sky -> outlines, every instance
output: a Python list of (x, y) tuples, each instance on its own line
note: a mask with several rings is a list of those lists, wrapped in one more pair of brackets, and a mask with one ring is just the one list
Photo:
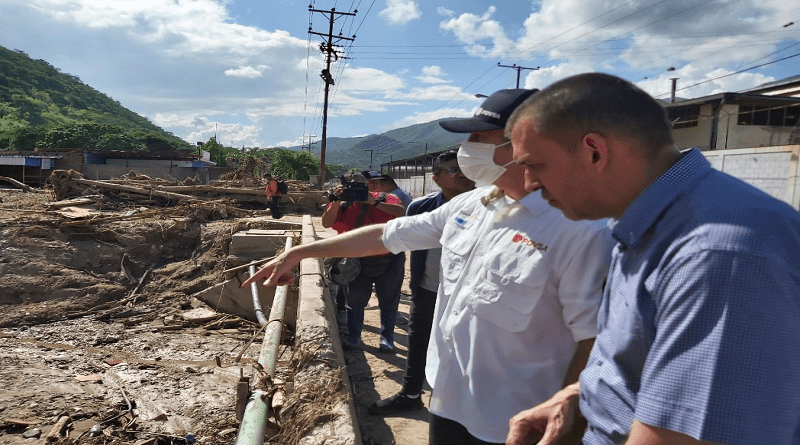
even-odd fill
[(506, 88), (540, 88), (571, 75), (590, 71), (614, 74), (637, 84), (656, 98), (669, 99), (672, 78), (678, 78), (676, 96), (687, 98), (745, 90), (764, 83), (800, 75), (800, 2), (781, 0), (359, 0), (259, 0), (0, 0), (0, 46), (24, 52), (80, 79), (160, 127), (193, 144), (214, 137), (225, 146), (260, 147), (312, 145), (312, 152), (318, 151), (323, 131), (325, 55), (322, 51), (333, 19), (335, 57), (330, 61), (331, 84), (325, 129), (328, 138), (363, 136), (444, 118), (471, 116), (483, 99), (476, 97)]

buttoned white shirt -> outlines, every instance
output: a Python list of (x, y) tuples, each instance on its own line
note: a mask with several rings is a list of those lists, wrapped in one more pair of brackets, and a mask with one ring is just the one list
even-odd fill
[(460, 423), (474, 436), (488, 442), (504, 442), (508, 431), (508, 420), (516, 413), (544, 401), (561, 388), (567, 368), (579, 341), (595, 337), (597, 333), (597, 314), (604, 280), (609, 267), (611, 244), (609, 230), (595, 223), (570, 221), (558, 210), (549, 206), (536, 191), (517, 202), (505, 197), (486, 206), (479, 201), (491, 188), (483, 187), (457, 196), (436, 210), (415, 216), (398, 218), (388, 222), (383, 237), (384, 246), (394, 253), (442, 247), (440, 277), (433, 328), (427, 356), (426, 377), (433, 389), (429, 412)]

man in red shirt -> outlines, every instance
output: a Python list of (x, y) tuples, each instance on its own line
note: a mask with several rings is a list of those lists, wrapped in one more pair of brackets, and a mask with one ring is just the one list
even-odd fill
[[(379, 351), (389, 353), (394, 353), (393, 336), (402, 283), (404, 278), (404, 253), (360, 258), (361, 270), (356, 278), (343, 288), (347, 318), (348, 334), (343, 340), (343, 348), (354, 349), (358, 347), (363, 326), (364, 310), (371, 296), (373, 285), (379, 303), (381, 318), (381, 329)], [(341, 234), (359, 227), (386, 222), (405, 214), (405, 208), (398, 197), (389, 193), (376, 192), (369, 192), (366, 201), (348, 202), (335, 198), (328, 206), (322, 216), (322, 227), (332, 228)], [(342, 186), (334, 190), (334, 196), (341, 196)]]

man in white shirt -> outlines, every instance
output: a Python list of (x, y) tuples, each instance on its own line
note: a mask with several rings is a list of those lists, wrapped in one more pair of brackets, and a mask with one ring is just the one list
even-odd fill
[(445, 445), (504, 443), (510, 419), (515, 413), (544, 401), (565, 385), (576, 381), (585, 364), (596, 333), (597, 312), (610, 256), (609, 231), (591, 223), (570, 221), (546, 203), (538, 193), (528, 193), (524, 188), (522, 167), (512, 163), (512, 147), (504, 135), (504, 126), (512, 111), (535, 90), (500, 90), (488, 98), (473, 118), (442, 122), (442, 126), (450, 131), (471, 133), (459, 151), (459, 165), (466, 176), (484, 187), (457, 196), (432, 212), (401, 218), (287, 250), (242, 284), (265, 279), (264, 285), (286, 284), (292, 280), (287, 273), (303, 258), (341, 255), (342, 249), (350, 257), (442, 247), (440, 279), (432, 333), (427, 356), (426, 377), (431, 386), (429, 443)]

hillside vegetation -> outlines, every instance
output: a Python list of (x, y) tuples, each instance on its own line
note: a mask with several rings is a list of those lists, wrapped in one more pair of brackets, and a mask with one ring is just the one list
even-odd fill
[[(32, 150), (36, 148), (80, 148), (101, 150), (157, 151), (166, 150), (195, 150), (194, 146), (155, 125), (145, 118), (125, 108), (117, 101), (85, 84), (76, 76), (64, 73), (46, 61), (32, 59), (24, 52), (0, 47), (0, 150)], [(450, 133), (444, 130), (434, 121), (367, 136), (348, 138), (328, 138), (326, 145), (326, 162), (332, 174), (338, 174), (346, 170), (372, 167), (377, 170), (384, 163), (441, 151), (462, 141), (466, 135)], [(222, 146), (213, 138), (202, 146), (220, 166), (237, 166), (248, 156), (270, 161), (278, 158), (294, 160), (289, 165), (301, 164), (305, 166), (297, 176), (303, 177), (314, 170), (314, 162), (309, 153), (301, 154), (302, 147), (277, 147), (266, 149), (246, 149)], [(321, 150), (318, 141), (311, 151), (317, 158)], [(295, 153), (280, 154), (280, 149)]]
[(22, 51), (12, 51), (0, 46), (0, 150), (31, 150), (37, 146), (44, 147), (76, 148), (140, 150), (191, 149), (190, 144), (155, 125), (145, 118), (129, 110), (113, 99), (85, 84), (76, 76), (64, 73), (43, 60), (34, 60)]

